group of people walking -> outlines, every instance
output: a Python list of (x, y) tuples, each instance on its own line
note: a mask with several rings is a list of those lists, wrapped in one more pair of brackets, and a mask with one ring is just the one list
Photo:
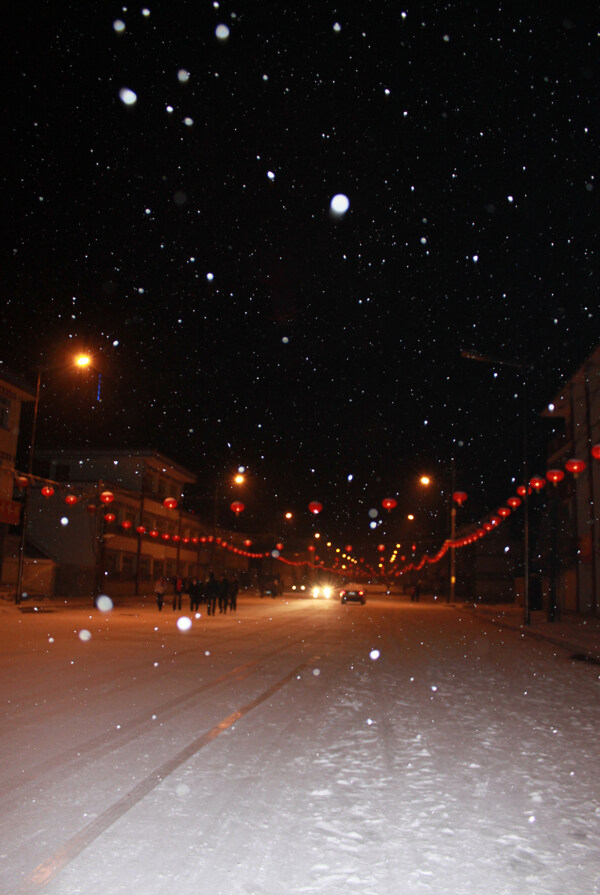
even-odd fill
[[(219, 614), (237, 610), (237, 597), (239, 586), (237, 578), (230, 579), (224, 574), (221, 579), (217, 580), (211, 571), (205, 581), (195, 578), (187, 580), (177, 577), (171, 582), (163, 577), (158, 578), (154, 588), (157, 602), (158, 610), (162, 611), (164, 605), (171, 599), (173, 611), (181, 611), (185, 595), (189, 598), (191, 613), (199, 610), (201, 604), (206, 603), (208, 615), (215, 615), (218, 606)], [(173, 593), (168, 593), (171, 584)]]

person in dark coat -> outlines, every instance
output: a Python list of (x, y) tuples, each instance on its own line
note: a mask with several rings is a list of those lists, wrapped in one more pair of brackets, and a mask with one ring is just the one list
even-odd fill
[(229, 599), (229, 603), (231, 611), (237, 611), (237, 595), (239, 588), (239, 583), (237, 578), (235, 578), (230, 582)]
[(191, 581), (189, 586), (190, 602), (190, 611), (195, 612), (199, 610), (202, 597), (202, 586), (200, 581), (195, 576)]
[(228, 605), (230, 587), (230, 583), (225, 574), (223, 576), (219, 584), (219, 595), (218, 599), (219, 605), (219, 613), (226, 613)]
[(161, 575), (157, 580), (154, 588), (156, 596), (158, 608), (159, 611), (162, 611), (163, 606), (166, 587), (165, 579)]
[(207, 615), (214, 615), (217, 601), (220, 591), (218, 582), (215, 580), (213, 572), (210, 572), (208, 580), (205, 587), (205, 595), (207, 603)]

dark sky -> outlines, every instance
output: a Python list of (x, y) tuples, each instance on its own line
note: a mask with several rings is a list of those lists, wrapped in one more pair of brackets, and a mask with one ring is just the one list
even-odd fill
[[(10, 160), (3, 173), (5, 229), (1, 317), (4, 362), (35, 380), (36, 367), (62, 363), (69, 349), (85, 347), (96, 353), (95, 371), (84, 377), (53, 370), (45, 374), (38, 446), (157, 448), (199, 474), (210, 494), (218, 477), (242, 463), (252, 475), (247, 519), (294, 510), (302, 528), (312, 498), (324, 503), (319, 527), (348, 540), (392, 538), (391, 515), (372, 533), (368, 510), (395, 495), (404, 511), (414, 499), (417, 472), (448, 477), (453, 456), (472, 514), (488, 512), (513, 491), (512, 477), (520, 477), (524, 373), (461, 359), (461, 348), (535, 365), (528, 379), (531, 466), (543, 470), (546, 429), (537, 414), (598, 342), (598, 17), (595, 3), (526, 2), (510, 4), (364, 2), (360, 4), (209, 1), (126, 6), (93, 2), (24, 7), (9, 32), (8, 128)], [(329, 202), (338, 192), (349, 197), (348, 212), (332, 217)], [(138, 97), (130, 106), (120, 96), (125, 88)], [(216, 35), (219, 24), (230, 29), (226, 40)]]

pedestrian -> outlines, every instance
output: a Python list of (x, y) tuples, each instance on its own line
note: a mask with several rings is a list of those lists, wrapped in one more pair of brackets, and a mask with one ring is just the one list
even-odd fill
[(421, 590), (421, 582), (417, 581), (414, 585), (411, 592), (411, 601), (419, 602), (420, 598)]
[(230, 584), (225, 574), (224, 574), (219, 584), (219, 593), (218, 600), (220, 613), (226, 613), (227, 611), (230, 588)]
[(154, 589), (156, 596), (158, 608), (159, 611), (162, 611), (163, 606), (164, 602), (164, 597), (166, 588), (166, 584), (165, 579), (161, 576), (156, 580)]
[(237, 595), (239, 588), (239, 583), (237, 577), (234, 577), (230, 584), (229, 597), (229, 603), (231, 611), (235, 612), (237, 609)]
[(216, 607), (217, 600), (220, 590), (219, 585), (214, 576), (213, 572), (210, 572), (204, 591), (207, 604), (207, 614), (214, 616)]
[(173, 606), (173, 610), (174, 612), (177, 608), (180, 612), (182, 608), (183, 582), (181, 577), (177, 576), (174, 581)]
[(202, 596), (202, 587), (200, 582), (195, 576), (191, 581), (189, 586), (190, 606), (190, 611), (193, 612), (198, 611)]

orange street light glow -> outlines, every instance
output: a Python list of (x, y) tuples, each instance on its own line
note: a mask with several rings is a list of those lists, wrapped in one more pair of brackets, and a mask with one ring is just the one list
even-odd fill
[(91, 362), (91, 358), (88, 354), (83, 354), (77, 356), (75, 360), (75, 364), (81, 368), (89, 366)]

